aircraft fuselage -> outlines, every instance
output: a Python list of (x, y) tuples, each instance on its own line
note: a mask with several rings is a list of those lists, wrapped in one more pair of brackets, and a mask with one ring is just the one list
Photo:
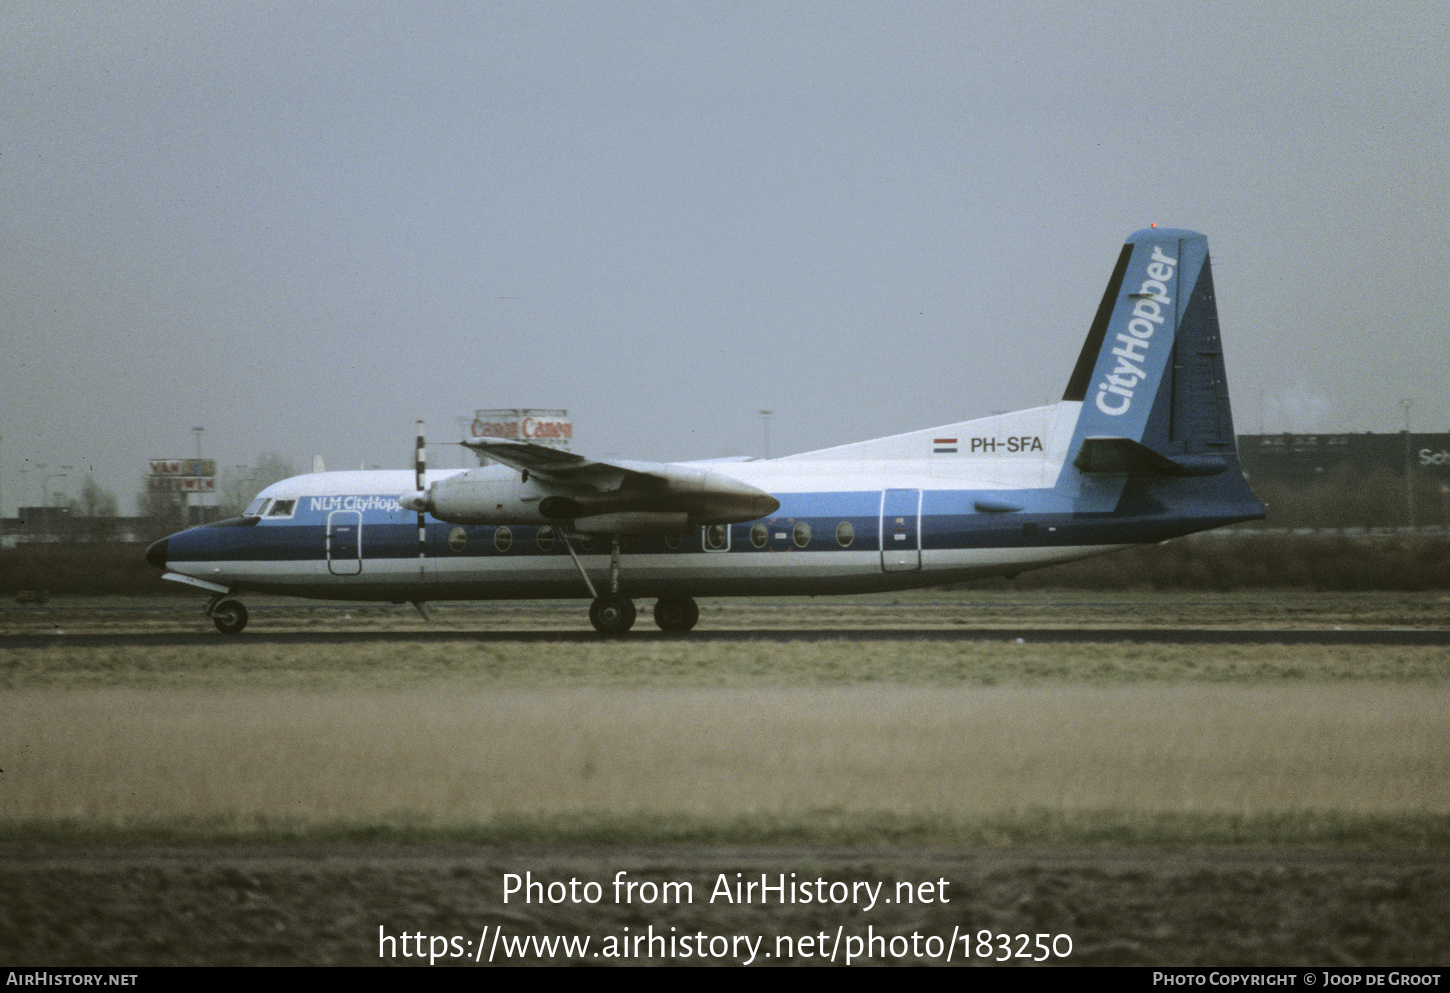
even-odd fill
[[(1135, 512), (1123, 480), (1103, 494), (1065, 492), (1063, 487), (951, 486), (942, 466), (925, 459), (917, 466), (852, 463), (825, 466), (790, 460), (709, 465), (713, 470), (765, 489), (781, 501), (776, 513), (754, 522), (694, 527), (680, 533), (625, 536), (623, 592), (633, 596), (807, 595), (894, 590), (1007, 574), (1261, 516), (1255, 501), (1236, 506), (1203, 498), (1201, 481), (1184, 481), (1182, 501), (1165, 500), (1162, 486)], [(415, 515), (400, 508), (396, 496), (413, 482), (407, 472), (374, 471), (297, 477), (273, 488), (267, 511), (282, 505), (279, 513), (233, 519), (179, 533), (151, 553), (156, 564), (232, 589), (346, 600), (582, 598), (589, 594), (563, 543), (560, 525), (456, 525), (427, 516), (421, 556)], [(573, 547), (598, 583), (608, 572), (611, 547), (607, 536), (572, 534)], [(814, 490), (795, 488), (806, 478), (823, 476), (846, 487)], [(453, 473), (433, 472), (430, 481)]]

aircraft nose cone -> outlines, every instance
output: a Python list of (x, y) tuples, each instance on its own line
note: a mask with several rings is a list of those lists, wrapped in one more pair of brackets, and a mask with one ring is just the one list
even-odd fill
[(151, 544), (147, 549), (145, 556), (148, 563), (159, 569), (165, 569), (168, 557), (169, 539), (163, 538)]

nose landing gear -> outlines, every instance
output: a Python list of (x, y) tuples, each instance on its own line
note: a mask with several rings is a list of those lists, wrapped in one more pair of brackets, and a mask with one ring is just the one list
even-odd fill
[(233, 598), (216, 596), (207, 601), (204, 611), (212, 620), (219, 632), (230, 635), (238, 634), (245, 628), (249, 618), (248, 611), (241, 601)]

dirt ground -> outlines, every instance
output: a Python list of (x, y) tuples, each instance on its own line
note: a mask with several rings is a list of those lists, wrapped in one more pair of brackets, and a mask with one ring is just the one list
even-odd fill
[[(1028, 964), (1033, 956), (1068, 965), (1424, 966), (1450, 964), (1450, 870), (1441, 853), (1272, 850), (1201, 851), (1026, 849), (875, 851), (697, 846), (643, 850), (317, 847), (12, 850), (0, 854), (0, 963), (8, 965), (429, 965), (474, 964), (476, 957), (499, 964), (804, 964), (947, 964)], [(589, 938), (588, 946), (540, 948), (530, 938)], [(508, 882), (521, 889), (504, 900)]]

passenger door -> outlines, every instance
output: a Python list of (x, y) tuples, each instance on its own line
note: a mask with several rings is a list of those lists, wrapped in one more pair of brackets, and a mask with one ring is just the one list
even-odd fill
[(327, 519), (326, 548), (329, 572), (335, 575), (355, 575), (360, 573), (362, 568), (361, 551), (361, 512), (344, 510), (330, 512)]
[(921, 569), (920, 532), (921, 489), (888, 489), (883, 491), (881, 500), (880, 529), (881, 562), (883, 571), (911, 571)]

